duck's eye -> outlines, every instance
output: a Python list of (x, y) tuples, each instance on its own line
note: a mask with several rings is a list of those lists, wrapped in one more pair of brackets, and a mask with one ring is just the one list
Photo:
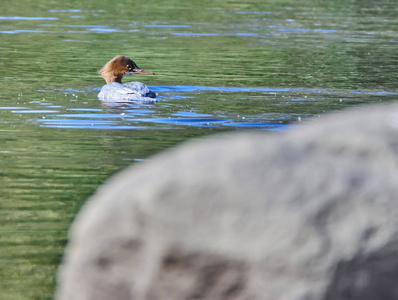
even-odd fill
[(129, 65), (127, 65), (127, 68), (130, 70), (133, 68)]

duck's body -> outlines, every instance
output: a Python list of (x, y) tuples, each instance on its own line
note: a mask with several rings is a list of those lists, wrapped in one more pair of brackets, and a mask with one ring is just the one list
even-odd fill
[(123, 76), (134, 74), (154, 74), (154, 73), (142, 70), (129, 58), (125, 56), (117, 56), (110, 61), (98, 71), (99, 75), (103, 77), (106, 80), (107, 84), (102, 87), (98, 97), (101, 101), (108, 102), (134, 102), (149, 103), (156, 102), (156, 93), (152, 91), (144, 84), (140, 82), (130, 82), (123, 85), (122, 80)]
[(123, 84), (115, 82), (112, 82), (107, 84), (102, 87), (98, 97), (101, 101), (110, 102), (134, 102), (151, 103), (156, 102), (156, 93), (151, 90), (144, 84), (140, 82), (131, 82)]

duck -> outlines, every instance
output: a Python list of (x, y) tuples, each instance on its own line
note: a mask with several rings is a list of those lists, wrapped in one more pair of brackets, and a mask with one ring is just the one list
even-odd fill
[(99, 75), (105, 79), (106, 83), (101, 89), (98, 95), (99, 100), (106, 102), (129, 102), (152, 103), (157, 101), (155, 92), (151, 90), (143, 83), (136, 81), (123, 84), (122, 79), (124, 76), (136, 74), (143, 75), (154, 75), (155, 73), (144, 70), (138, 67), (136, 63), (133, 60), (126, 56), (116, 56), (105, 64), (98, 72)]

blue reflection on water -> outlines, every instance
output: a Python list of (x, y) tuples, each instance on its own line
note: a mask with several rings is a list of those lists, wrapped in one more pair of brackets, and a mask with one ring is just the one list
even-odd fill
[(157, 28), (188, 28), (192, 26), (188, 25), (181, 25), (165, 24), (149, 24), (147, 25), (143, 25), (143, 27), (146, 27), (151, 28), (151, 27), (155, 28), (159, 27)]
[[(29, 104), (33, 107), (0, 107), (0, 110), (8, 110), (16, 114), (37, 114), (36, 119), (29, 120), (43, 127), (70, 129), (74, 128), (81, 129), (97, 129), (101, 130), (114, 129), (169, 129), (184, 126), (211, 128), (232, 128), (241, 129), (245, 128), (261, 130), (280, 131), (289, 130), (293, 125), (289, 124), (299, 120), (307, 115), (283, 114), (259, 114), (240, 116), (230, 112), (219, 111), (212, 113), (205, 113), (184, 104), (196, 97), (195, 93), (211, 92), (222, 93), (257, 93), (262, 97), (266, 94), (275, 94), (285, 98), (282, 103), (290, 102), (321, 101), (328, 96), (338, 100), (343, 94), (345, 98), (357, 98), (361, 95), (382, 96), (398, 95), (397, 92), (384, 91), (332, 90), (300, 88), (237, 87), (192, 86), (176, 85), (178, 86), (151, 86), (150, 88), (159, 93), (160, 102), (156, 104), (119, 103), (103, 104), (99, 107), (65, 107), (51, 103), (46, 95), (45, 101), (30, 101)], [(74, 89), (52, 90), (40, 90), (40, 92), (61, 94), (76, 97), (78, 93), (94, 96), (94, 92), (98, 92), (99, 87), (79, 90)], [(168, 109), (170, 101), (174, 101), (174, 110)], [(243, 98), (236, 98), (244, 100), (249, 99), (249, 94)], [(175, 103), (176, 99), (181, 105)], [(47, 108), (56, 108), (56, 110)]]
[(31, 17), (13, 16), (0, 16), (0, 20), (57, 20), (60, 18), (50, 17)]
[(184, 32), (173, 32), (172, 35), (183, 36), (217, 36), (220, 34), (214, 33), (200, 33)]
[(119, 129), (146, 129), (149, 127), (144, 126), (140, 126), (121, 124), (115, 121), (103, 120), (100, 121), (96, 120), (87, 120), (65, 119), (39, 119), (35, 120), (40, 124), (40, 127), (56, 128), (71, 129), (114, 129), (112, 130)]
[(62, 117), (79, 118), (83, 118), (104, 119), (109, 119), (118, 118), (122, 118), (123, 116), (119, 114), (60, 114), (56, 116), (58, 117)]
[[(207, 91), (230, 92), (309, 92), (314, 93), (335, 94), (342, 93), (338, 91), (332, 91), (320, 89), (298, 88), (273, 88), (251, 87), (222, 87), (200, 86), (188, 86), (178, 85), (176, 86), (151, 86), (150, 88), (158, 92), (171, 91), (191, 92), (200, 91)], [(380, 91), (353, 91), (345, 90), (344, 93), (360, 94), (367, 95), (398, 95), (398, 92)]]
[(92, 13), (97, 12), (107, 12), (104, 10), (88, 10), (72, 9), (68, 9), (64, 10), (49, 10), (49, 12), (58, 13), (70, 12), (75, 13), (80, 12), (78, 13), (84, 12), (88, 12)]
[(0, 110), (24, 110), (29, 108), (26, 107), (18, 107), (12, 106), (14, 107), (0, 107)]
[(45, 113), (43, 114), (52, 113), (56, 113), (60, 111), (50, 110), (16, 110), (11, 112), (15, 113), (19, 113), (32, 114), (38, 114)]
[[(177, 91), (184, 92), (207, 91), (230, 92), (277, 92), (290, 91), (294, 90), (294, 89), (282, 88), (260, 88), (256, 87), (254, 88), (250, 87), (246, 88), (242, 87), (222, 87), (200, 86), (189, 86), (178, 85), (174, 86), (151, 86), (150, 88), (156, 91), (162, 92), (163, 91)], [(308, 91), (308, 89), (296, 89), (296, 90), (300, 91), (304, 91), (304, 90)], [(316, 91), (315, 89), (310, 91)]]
[(49, 12), (83, 12), (79, 9), (70, 9), (68, 10), (49, 10)]

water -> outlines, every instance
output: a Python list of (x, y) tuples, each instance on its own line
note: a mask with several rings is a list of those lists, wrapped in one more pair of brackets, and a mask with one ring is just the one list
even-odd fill
[[(205, 5), (191, 1), (167, 1), (163, 2), (135, 1), (133, 7), (130, 1), (85, 1), (81, 3), (44, 0), (24, 3), (16, 1), (0, 3), (0, 202), (0, 299), (51, 299), (57, 270), (67, 239), (67, 230), (73, 218), (88, 196), (110, 176), (119, 170), (187, 140), (227, 131), (260, 130), (275, 134), (298, 126), (308, 118), (322, 118), (325, 113), (366, 104), (387, 103), (398, 99), (398, 51), (398, 7), (395, 1), (267, 1), (213, 1)], [(159, 102), (151, 105), (103, 105), (95, 98), (104, 81), (95, 72), (115, 55), (127, 55), (133, 58), (141, 68), (155, 72), (156, 76), (137, 76), (124, 79), (143, 81), (158, 93)]]

